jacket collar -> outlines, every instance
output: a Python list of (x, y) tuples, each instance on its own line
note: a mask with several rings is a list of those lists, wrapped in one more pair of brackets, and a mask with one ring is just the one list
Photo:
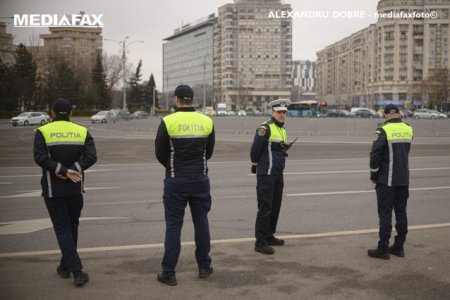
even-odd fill
[(281, 123), (277, 121), (274, 117), (271, 117), (271, 119), (273, 122), (274, 123), (279, 127), (283, 127), (284, 125), (284, 123)]
[(195, 108), (193, 107), (178, 107), (177, 109), (176, 107), (176, 112), (190, 112), (195, 111)]

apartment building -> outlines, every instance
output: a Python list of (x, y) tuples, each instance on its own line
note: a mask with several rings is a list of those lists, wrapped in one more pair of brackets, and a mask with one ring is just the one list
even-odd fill
[(292, 82), (291, 76), (292, 70), (292, 18), (275, 18), (269, 16), (279, 14), (284, 11), (291, 11), (291, 6), (283, 3), (279, 0), (235, 0), (234, 3), (227, 4), (219, 8), (217, 30), (214, 36), (215, 57), (214, 66), (214, 97), (216, 103), (226, 103), (227, 110), (251, 109), (266, 110), (267, 103), (277, 98), (289, 98), (291, 94)]
[(15, 45), (13, 45), (13, 38), (12, 34), (8, 33), (7, 32), (6, 28), (8, 27), (7, 26), (5, 22), (0, 22), (0, 57), (1, 61), (7, 65), (11, 65), (14, 64), (15, 60)]
[(66, 27), (49, 27), (50, 33), (39, 35), (43, 40), (43, 45), (34, 50), (36, 54), (36, 60), (38, 68), (38, 74), (44, 77), (55, 64), (64, 63), (73, 69), (77, 74), (81, 74), (83, 78), (90, 78), (91, 71), (96, 61), (98, 54), (102, 54), (103, 37), (101, 28)]
[[(427, 100), (424, 82), (432, 76), (434, 71), (438, 69), (450, 69), (449, 55), (450, 39), (449, 24), (450, 4), (448, 0), (380, 0), (377, 9), (379, 16), (377, 23), (355, 33), (317, 52), (317, 88), (318, 98), (327, 101), (329, 105), (348, 106), (364, 106), (371, 107), (382, 106), (388, 103), (395, 103), (403, 107), (411, 107), (425, 105)], [(404, 16), (414, 13), (416, 17), (388, 17), (393, 14), (398, 16), (403, 12)], [(427, 14), (434, 13), (433, 17), (422, 17), (421, 13)]]
[(292, 78), (293, 82), (291, 99), (292, 101), (309, 100), (313, 100), (316, 95), (315, 91), (316, 69), (316, 62), (308, 60), (300, 60), (296, 61), (293, 61), (292, 72)]

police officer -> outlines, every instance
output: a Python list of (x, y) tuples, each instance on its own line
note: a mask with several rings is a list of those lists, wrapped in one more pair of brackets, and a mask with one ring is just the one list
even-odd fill
[(187, 85), (181, 85), (176, 88), (174, 98), (175, 112), (163, 118), (159, 126), (155, 142), (155, 151), (157, 159), (166, 169), (163, 198), (166, 225), (164, 257), (162, 263), (162, 271), (158, 273), (157, 277), (160, 282), (172, 286), (177, 284), (175, 273), (177, 264), (181, 249), (180, 240), (185, 208), (189, 202), (195, 231), (196, 257), (200, 278), (205, 278), (214, 272), (211, 265), (210, 248), (210, 236), (208, 220), (207, 216), (211, 206), (210, 183), (208, 175), (207, 160), (211, 158), (215, 143), (215, 136), (213, 124), (211, 118), (195, 111), (192, 103), (194, 94), (192, 89)]
[[(379, 238), (378, 247), (375, 249), (368, 250), (368, 256), (376, 258), (389, 259), (391, 254), (401, 257), (404, 257), (404, 244), (408, 230), (407, 223), (407, 214), (406, 210), (409, 193), (409, 170), (408, 157), (413, 136), (413, 130), (411, 126), (402, 122), (398, 106), (391, 104), (385, 107), (384, 112), (386, 121), (382, 125), (377, 128), (370, 155), (370, 179), (376, 186), (377, 201), (379, 220)], [(392, 229), (392, 209), (395, 212), (396, 222), (395, 226), (397, 233), (393, 246), (389, 247), (389, 241)]]
[(62, 255), (60, 264), (57, 268), (57, 273), (63, 278), (69, 278), (72, 272), (76, 286), (81, 286), (90, 280), (88, 274), (82, 271), (83, 266), (77, 251), (77, 246), (79, 219), (83, 205), (83, 172), (94, 164), (97, 159), (94, 141), (86, 128), (71, 122), (68, 118), (71, 116), (72, 108), (70, 101), (60, 98), (55, 101), (52, 108), (52, 116), (53, 122), (40, 127), (36, 130), (34, 142), (34, 160), (42, 169), (42, 176), (41, 180), (42, 192), (53, 226)]
[(270, 246), (280, 246), (284, 245), (284, 240), (279, 239), (274, 236), (276, 229), (281, 205), (284, 182), (283, 179), (283, 171), (285, 167), (285, 158), (287, 155), (285, 148), (287, 137), (284, 125), (290, 100), (284, 99), (280, 99), (268, 103), (272, 115), (271, 119), (261, 124), (256, 131), (252, 146), (250, 155), (252, 165), (251, 172), (257, 175), (257, 197), (258, 209), (255, 228), (255, 251), (265, 254), (274, 254), (274, 249)]

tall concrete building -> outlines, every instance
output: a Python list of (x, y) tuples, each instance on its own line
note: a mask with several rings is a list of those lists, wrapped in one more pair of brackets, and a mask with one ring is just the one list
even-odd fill
[(12, 34), (8, 33), (7, 32), (6, 28), (8, 27), (7, 26), (5, 22), (0, 22), (0, 57), (1, 61), (7, 65), (11, 65), (14, 64), (15, 60), (15, 47), (13, 44), (13, 38)]
[(164, 39), (163, 48), (163, 99), (162, 107), (171, 106), (172, 97), (175, 89), (179, 84), (188, 84), (193, 88), (194, 92), (195, 104), (201, 107), (206, 106), (213, 106), (213, 63), (215, 54), (213, 38), (217, 23), (217, 18), (214, 13), (194, 22), (186, 24), (181, 27), (174, 30), (174, 34)]
[(103, 40), (101, 28), (65, 27), (49, 27), (50, 33), (40, 35), (44, 42), (44, 45), (39, 47), (36, 51), (36, 59), (38, 67), (37, 73), (44, 77), (52, 66), (59, 63), (63, 63), (69, 66), (78, 74), (82, 74), (85, 79), (90, 80), (90, 73), (96, 61), (98, 54), (102, 55), (102, 46)]
[(216, 49), (214, 63), (214, 95), (216, 103), (226, 103), (228, 110), (249, 109), (265, 110), (268, 102), (280, 97), (289, 98), (291, 94), (292, 82), (291, 76), (292, 68), (292, 18), (273, 18), (269, 16), (279, 14), (283, 11), (291, 11), (291, 6), (283, 3), (279, 0), (236, 0), (231, 4), (227, 4), (219, 8), (217, 30), (214, 36), (214, 48)]
[[(318, 97), (332, 105), (347, 106), (364, 106), (371, 107), (382, 106), (388, 103), (394, 103), (406, 107), (425, 105), (427, 101), (423, 84), (433, 73), (436, 69), (450, 69), (449, 49), (450, 45), (450, 34), (449, 30), (450, 20), (450, 2), (446, 0), (380, 0), (377, 9), (380, 17), (376, 23), (317, 52), (317, 89)], [(431, 17), (406, 17), (412, 13), (424, 13)], [(399, 16), (402, 11), (405, 17), (392, 17), (392, 13)]]
[(316, 69), (316, 64), (314, 61), (304, 60), (297, 61), (293, 61), (292, 72), (292, 79), (293, 81), (291, 101), (310, 100), (314, 100), (316, 95), (315, 91)]

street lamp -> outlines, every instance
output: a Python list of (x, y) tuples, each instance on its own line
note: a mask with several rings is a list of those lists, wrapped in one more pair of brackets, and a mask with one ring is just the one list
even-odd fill
[(127, 110), (126, 95), (126, 53), (127, 47), (134, 43), (144, 43), (144, 41), (140, 40), (130, 41), (127, 45), (127, 41), (129, 38), (127, 35), (123, 40), (119, 41), (112, 39), (105, 39), (103, 40), (116, 42), (121, 47), (122, 53), (122, 67), (123, 71), (122, 75), (123, 83), (123, 106), (122, 110)]

